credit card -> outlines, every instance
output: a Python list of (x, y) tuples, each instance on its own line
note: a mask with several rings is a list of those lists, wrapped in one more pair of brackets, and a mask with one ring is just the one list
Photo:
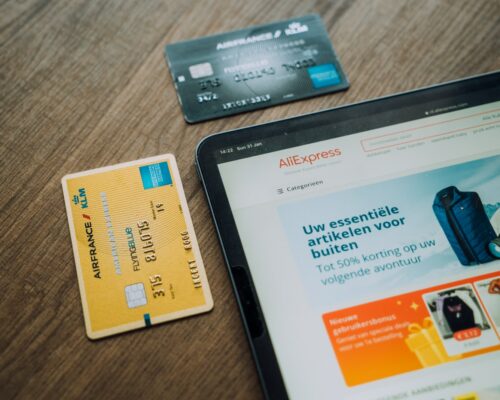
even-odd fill
[(62, 178), (62, 183), (85, 321), (88, 338), (95, 339), (212, 310), (213, 302), (174, 155), (167, 154), (159, 156), (68, 175)]
[(165, 48), (165, 55), (186, 121), (192, 123), (226, 116), (332, 92), (347, 89), (349, 84), (333, 48), (327, 33), (318, 14), (306, 16), (269, 24), (168, 45)]

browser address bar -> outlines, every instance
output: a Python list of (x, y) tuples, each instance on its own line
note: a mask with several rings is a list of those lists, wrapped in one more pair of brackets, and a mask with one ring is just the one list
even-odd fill
[(404, 129), (372, 137), (366, 138), (361, 140), (361, 145), (364, 151), (368, 152), (387, 149), (392, 147), (415, 143), (419, 142), (423, 142), (437, 138), (449, 136), (462, 136), (470, 133), (475, 134), (479, 134), (490, 129), (494, 129), (497, 125), (500, 129), (500, 108), (474, 113), (431, 123), (424, 124), (420, 126)]

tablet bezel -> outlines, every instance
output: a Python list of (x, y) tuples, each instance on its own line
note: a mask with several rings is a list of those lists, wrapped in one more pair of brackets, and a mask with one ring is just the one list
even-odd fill
[[(265, 397), (271, 399), (288, 398), (285, 385), (250, 272), (218, 167), (219, 163), (215, 155), (218, 150), (245, 144), (254, 141), (294, 134), (297, 141), (292, 147), (356, 133), (401, 122), (404, 117), (404, 110), (410, 110), (416, 107), (423, 112), (430, 105), (446, 99), (455, 99), (473, 92), (500, 86), (500, 70), (485, 74), (384, 97), (291, 118), (215, 134), (201, 140), (196, 149), (196, 168), (206, 195), (242, 319)], [(397, 120), (392, 121), (385, 116), (381, 120), (379, 125), (373, 123), (368, 126), (364, 126), (359, 116), (367, 117), (385, 114), (389, 109)], [(308, 127), (328, 125), (332, 128), (327, 137), (318, 129), (302, 134)], [(343, 130), (335, 130), (336, 125), (349, 120), (352, 132), (347, 133)]]

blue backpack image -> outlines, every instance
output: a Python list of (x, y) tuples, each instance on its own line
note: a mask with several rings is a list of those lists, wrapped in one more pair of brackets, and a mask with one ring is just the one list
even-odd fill
[(496, 238), (496, 234), (485, 211), (479, 195), (475, 192), (462, 192), (452, 185), (441, 190), (436, 194), (433, 206), (433, 210), (451, 246), (462, 265), (469, 266), (492, 261), (495, 259), (488, 251), (489, 244)]

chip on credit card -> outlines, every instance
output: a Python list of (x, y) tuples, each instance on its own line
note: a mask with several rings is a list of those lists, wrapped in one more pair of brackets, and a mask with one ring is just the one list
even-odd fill
[(138, 328), (148, 327), (163, 322), (212, 310), (213, 302), (179, 174), (174, 156), (169, 154), (68, 175), (62, 179), (62, 183), (78, 278), (87, 335), (91, 340)]
[(333, 48), (327, 33), (318, 14), (306, 16), (269, 24), (168, 45), (165, 48), (165, 54), (186, 121), (192, 123), (226, 116), (332, 92), (347, 89), (349, 84)]

